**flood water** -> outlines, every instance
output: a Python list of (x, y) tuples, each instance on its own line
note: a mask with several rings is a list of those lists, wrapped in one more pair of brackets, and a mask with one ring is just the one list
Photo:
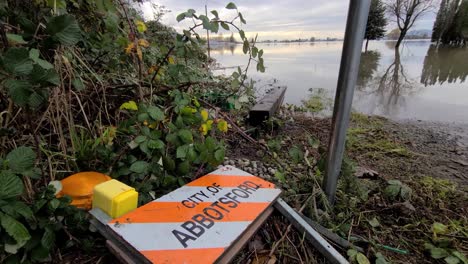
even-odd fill
[[(395, 120), (408, 119), (434, 121), (468, 123), (468, 48), (462, 48), (436, 47), (428, 41), (408, 41), (403, 44), (399, 51), (394, 50), (394, 42), (388, 41), (375, 41), (369, 43), (368, 52), (362, 52), (359, 78), (355, 93), (353, 104), (353, 110), (367, 114), (384, 116)], [(310, 96), (310, 87), (313, 91), (322, 90), (330, 98), (334, 98), (339, 68), (342, 46), (342, 42), (317, 42), (313, 43), (293, 43), (261, 44), (257, 45), (264, 50), (264, 57), (266, 69), (266, 73), (258, 73), (254, 70), (249, 70), (249, 76), (256, 80), (260, 96), (268, 83), (275, 82), (288, 87), (285, 99), (285, 103), (301, 105), (303, 100)], [(230, 74), (238, 66), (245, 67), (248, 57), (242, 53), (242, 45), (212, 46), (211, 55), (225, 68), (222, 73)]]

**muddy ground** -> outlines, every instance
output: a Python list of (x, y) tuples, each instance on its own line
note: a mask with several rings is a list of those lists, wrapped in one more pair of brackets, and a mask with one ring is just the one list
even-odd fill
[[(451, 124), (417, 121), (396, 122), (384, 118), (353, 114), (350, 126), (346, 151), (347, 161), (342, 169), (346, 175), (341, 176), (335, 208), (329, 209), (318, 190), (323, 174), (323, 159), (329, 135), (330, 119), (315, 118), (299, 113), (283, 113), (285, 118), (280, 118), (258, 130), (253, 131), (246, 126), (242, 127), (252, 139), (240, 132), (227, 140), (230, 145), (226, 164), (235, 165), (254, 174), (275, 182), (283, 188), (283, 198), (297, 209), (307, 200), (312, 205), (305, 207), (304, 214), (363, 249), (363, 253), (374, 263), (380, 252), (391, 263), (445, 263), (444, 258), (434, 259), (427, 245), (443, 248), (444, 252), (459, 252), (467, 256), (468, 249), (468, 125)], [(259, 232), (260, 236), (255, 237), (239, 256), (238, 263), (322, 263), (325, 259), (302, 245), (301, 235), (292, 230), (282, 242), (283, 248), (273, 251), (275, 239), (262, 239), (265, 233), (281, 238), (287, 225), (283, 218), (277, 223), (285, 228), (270, 228), (276, 223), (270, 223)], [(396, 197), (388, 198), (387, 191), (390, 180), (399, 180), (403, 186), (409, 186), (410, 196), (404, 196), (402, 190)], [(450, 239), (443, 241), (432, 233), (434, 223), (441, 223), (448, 227), (443, 236)], [(293, 162), (288, 150), (297, 145), (305, 154), (302, 162)], [(347, 249), (339, 248), (345, 257)], [(275, 140), (277, 149), (272, 151), (272, 147)], [(261, 150), (267, 145), (269, 150)]]

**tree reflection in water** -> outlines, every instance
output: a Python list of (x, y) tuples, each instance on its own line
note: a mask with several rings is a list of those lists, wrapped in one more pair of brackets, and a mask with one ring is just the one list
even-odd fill
[(446, 82), (450, 83), (461, 82), (465, 82), (468, 74), (468, 48), (464, 47), (455, 47), (447, 45), (440, 45), (438, 48), (437, 45), (431, 45), (428, 50), (425, 58), (420, 82), (425, 86), (437, 84), (443, 84)]
[(358, 87), (361, 88), (365, 87), (370, 81), (377, 70), (381, 56), (380, 52), (372, 50), (367, 50), (369, 51), (363, 52), (361, 54), (361, 59), (358, 78), (357, 83)]
[(399, 49), (395, 49), (394, 58), (391, 64), (380, 74), (373, 75), (377, 70), (378, 64), (380, 57), (376, 55), (362, 54), (363, 63), (358, 80), (358, 89), (369, 96), (368, 104), (366, 107), (374, 113), (380, 113), (386, 115), (391, 115), (405, 108), (406, 102), (405, 97), (416, 92), (420, 86), (417, 82), (409, 78), (401, 61)]

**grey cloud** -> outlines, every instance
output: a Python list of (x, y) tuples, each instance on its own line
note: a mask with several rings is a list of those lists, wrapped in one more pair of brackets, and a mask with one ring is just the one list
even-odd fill
[[(250, 0), (234, 0), (234, 2), (242, 13), (247, 21), (247, 25), (242, 26), (245, 31), (251, 35), (257, 32), (261, 32), (260, 38), (264, 38), (277, 36), (278, 39), (287, 38), (291, 38), (291, 34), (297, 32), (297, 37), (310, 37), (312, 33), (317, 37), (342, 37), (345, 26), (348, 6), (348, 0), (315, 0), (311, 1), (301, 0), (275, 1), (268, 0), (258, 0), (254, 1)], [(204, 7), (206, 3), (208, 7), (208, 12), (213, 9), (217, 9), (222, 17), (232, 17), (233, 11), (224, 9), (225, 5), (230, 1), (226, 1), (204, 0), (206, 1), (184, 0), (171, 1), (169, 0), (152, 0), (152, 2), (165, 6), (172, 11), (164, 17), (163, 22), (180, 29), (192, 24), (185, 22), (180, 24), (176, 22), (175, 16), (180, 13), (185, 11), (190, 8), (194, 9), (199, 13), (204, 13)], [(417, 29), (431, 29), (434, 18), (434, 14), (428, 14), (414, 27)], [(144, 7), (150, 6), (145, 4)], [(387, 29), (391, 29), (392, 25)]]

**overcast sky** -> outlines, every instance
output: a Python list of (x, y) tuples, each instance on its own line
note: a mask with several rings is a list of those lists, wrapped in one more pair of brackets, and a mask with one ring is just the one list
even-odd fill
[[(260, 40), (271, 39), (285, 39), (308, 38), (313, 36), (317, 38), (334, 37), (339, 38), (343, 37), (349, 0), (284, 0), (280, 1), (268, 0), (238, 0), (234, 2), (247, 21), (247, 25), (242, 26), (248, 36), (252, 36), (258, 33)], [(177, 23), (176, 16), (190, 8), (194, 9), (199, 13), (204, 14), (204, 9), (205, 3), (208, 7), (208, 12), (214, 9), (218, 11), (221, 18), (232, 18), (235, 14), (235, 10), (228, 10), (224, 8), (229, 1), (201, 0), (151, 0), (152, 3), (163, 5), (171, 11), (163, 17), (162, 22), (168, 25), (174, 26), (179, 31), (189, 25), (194, 25), (190, 21)], [(427, 29), (431, 30), (434, 21), (435, 13), (431, 12), (422, 17), (415, 25), (412, 30)], [(151, 4), (147, 2), (143, 4), (142, 8), (146, 18), (152, 17)], [(388, 32), (396, 26), (389, 24), (387, 28)]]

